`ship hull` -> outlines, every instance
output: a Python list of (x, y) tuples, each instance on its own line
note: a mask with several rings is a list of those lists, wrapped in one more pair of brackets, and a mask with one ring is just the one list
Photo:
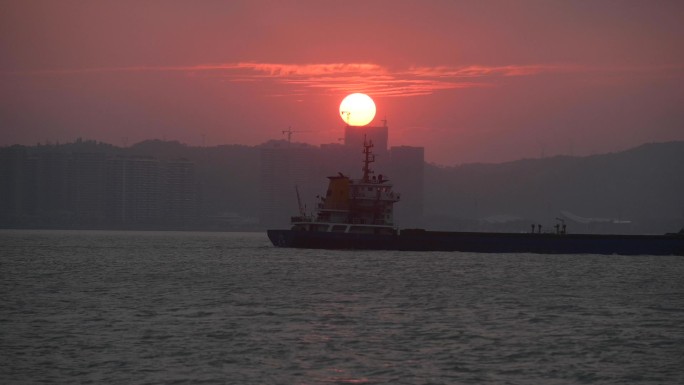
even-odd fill
[(403, 230), (399, 234), (387, 235), (341, 233), (285, 230), (268, 230), (268, 236), (274, 246), (283, 247), (325, 249), (405, 250), (410, 251), (452, 251), (486, 253), (531, 253), (554, 254), (605, 254), (634, 255), (684, 255), (684, 236), (679, 234), (657, 235), (615, 235), (569, 234), (505, 233), (445, 232), (415, 230)]

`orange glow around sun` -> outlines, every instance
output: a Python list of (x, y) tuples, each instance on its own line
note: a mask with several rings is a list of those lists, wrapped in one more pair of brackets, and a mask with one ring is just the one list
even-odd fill
[(349, 126), (363, 126), (369, 124), (375, 116), (376, 112), (376, 107), (374, 102), (368, 95), (361, 93), (355, 93), (349, 95), (344, 98), (340, 105), (340, 116)]

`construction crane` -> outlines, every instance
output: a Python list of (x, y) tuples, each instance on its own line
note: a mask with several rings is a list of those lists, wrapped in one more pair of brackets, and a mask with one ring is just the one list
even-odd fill
[(346, 116), (346, 118), (342, 118), (347, 122), (348, 127), (350, 124), (350, 118), (351, 112), (349, 111), (342, 111), (340, 112), (342, 116)]
[(311, 132), (307, 130), (301, 131), (303, 130), (294, 131), (290, 128), (289, 126), (287, 130), (282, 130), (282, 134), (287, 134), (288, 142), (289, 143), (291, 143), (291, 137), (293, 133), (309, 132)]

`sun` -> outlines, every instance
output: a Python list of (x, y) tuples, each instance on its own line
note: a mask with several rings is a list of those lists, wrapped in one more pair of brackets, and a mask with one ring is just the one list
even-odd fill
[(376, 112), (376, 107), (374, 102), (368, 95), (361, 93), (355, 93), (349, 95), (344, 98), (340, 105), (340, 117), (350, 126), (363, 126), (369, 124), (375, 116)]

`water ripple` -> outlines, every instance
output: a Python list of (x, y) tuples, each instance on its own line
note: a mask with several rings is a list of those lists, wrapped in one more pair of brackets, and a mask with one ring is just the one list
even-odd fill
[(650, 384), (684, 383), (684, 279), (684, 259), (676, 257), (567, 256), (298, 250), (272, 248), (263, 234), (106, 232), (0, 231), (0, 383), (55, 383), (364, 384), (470, 384), (573, 384), (577, 383)]

